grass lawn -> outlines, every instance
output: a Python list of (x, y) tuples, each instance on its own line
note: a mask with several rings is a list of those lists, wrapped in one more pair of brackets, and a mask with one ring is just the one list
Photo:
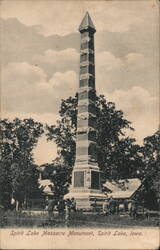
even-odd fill
[(75, 227), (102, 227), (106, 228), (111, 227), (121, 227), (119, 228), (128, 227), (136, 227), (140, 226), (141, 227), (154, 227), (159, 226), (159, 218), (157, 217), (152, 217), (148, 219), (146, 218), (140, 217), (135, 220), (132, 219), (128, 214), (126, 215), (111, 215), (105, 216), (102, 214), (95, 214), (91, 213), (85, 214), (78, 214), (72, 215), (72, 219), (70, 223), (70, 224)]
[[(114, 227), (118, 228), (133, 227), (158, 227), (159, 225), (159, 219), (156, 215), (155, 217), (150, 217), (149, 219), (141, 217), (136, 220), (134, 220), (127, 215), (111, 215), (105, 216), (101, 214), (89, 213), (82, 213), (76, 212), (78, 213), (71, 214), (71, 218), (69, 222), (69, 227), (73, 227), (78, 228), (82, 227), (97, 228), (110, 228)], [(62, 218), (59, 217), (57, 213), (55, 213), (52, 221), (49, 220), (48, 217), (47, 213), (43, 212), (35, 213), (25, 212), (19, 213), (11, 211), (3, 212), (1, 210), (0, 217), (0, 227), (6, 228), (11, 227), (39, 227), (37, 228), (51, 227), (56, 228), (65, 226), (65, 219), (61, 217)]]

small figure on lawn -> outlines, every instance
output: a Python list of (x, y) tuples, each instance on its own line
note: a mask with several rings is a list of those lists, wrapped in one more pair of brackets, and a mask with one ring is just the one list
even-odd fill
[(128, 212), (128, 200), (126, 198), (124, 201), (124, 212)]
[(116, 203), (112, 196), (110, 198), (109, 206), (110, 214), (115, 214), (116, 210)]
[(62, 217), (64, 216), (65, 204), (65, 202), (63, 198), (61, 197), (58, 203), (57, 207), (59, 216)]
[(134, 199), (131, 203), (130, 215), (135, 221), (137, 217), (137, 205), (135, 200)]
[(120, 206), (119, 200), (115, 200), (116, 212), (117, 216), (119, 213), (119, 204)]
[(93, 211), (93, 212), (97, 212), (97, 201), (95, 197), (93, 204), (92, 203)]
[(68, 228), (69, 226), (70, 217), (71, 209), (71, 203), (70, 199), (68, 199), (66, 200), (65, 211), (65, 223)]
[(71, 198), (71, 211), (76, 212), (76, 200), (73, 198)]
[(53, 198), (49, 198), (48, 201), (48, 209), (47, 207), (48, 211), (48, 214), (49, 220), (53, 220), (52, 219), (54, 215), (53, 213), (55, 205), (56, 205), (55, 200)]
[(104, 215), (108, 215), (109, 213), (109, 202), (106, 198), (103, 204), (103, 213)]
[(16, 202), (14, 197), (12, 195), (11, 202), (11, 209), (12, 211), (16, 209)]

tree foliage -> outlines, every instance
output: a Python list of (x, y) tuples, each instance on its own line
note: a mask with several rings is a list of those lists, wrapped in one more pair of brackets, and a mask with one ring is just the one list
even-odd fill
[[(130, 167), (131, 165), (136, 173), (136, 166), (135, 162), (140, 161), (138, 154), (135, 154), (135, 151), (137, 151), (138, 145), (134, 145), (135, 139), (125, 136), (125, 130), (133, 130), (129, 121), (125, 119), (122, 111), (116, 109), (115, 104), (111, 102), (107, 102), (104, 97), (101, 95), (96, 97), (95, 104), (97, 112), (97, 148), (98, 154), (97, 158), (100, 169), (104, 171), (108, 178), (113, 178), (128, 177), (131, 171)], [(51, 126), (47, 126), (47, 134), (48, 140), (54, 140), (58, 147), (58, 154), (62, 157), (64, 161), (64, 165), (68, 167), (71, 171), (75, 161), (76, 141), (77, 118), (78, 96), (77, 93), (74, 98), (70, 97), (66, 100), (62, 100), (60, 110), (59, 112), (60, 116), (60, 120), (58, 120), (56, 125)]]
[(144, 196), (146, 204), (147, 202), (148, 207), (152, 209), (156, 207), (160, 209), (160, 192), (159, 194), (160, 186), (160, 130), (158, 130), (151, 136), (144, 138), (144, 144), (142, 148), (141, 149), (143, 156), (143, 167), (141, 170), (141, 174), (143, 177), (145, 181), (144, 182), (145, 194)]
[(156, 165), (157, 169), (159, 168), (160, 158), (160, 130), (158, 130), (151, 136), (147, 136), (149, 137), (144, 138), (144, 146), (142, 147), (143, 157), (144, 155), (144, 160), (147, 170), (149, 171), (151, 167)]
[[(33, 159), (33, 149), (36, 145), (38, 141), (38, 138), (44, 133), (42, 124), (36, 122), (32, 119), (27, 119), (21, 120), (17, 118), (12, 121), (5, 119), (0, 121), (0, 125), (1, 129), (0, 133), (1, 143), (0, 141), (1, 153), (0, 166), (2, 174), (0, 178), (0, 196), (3, 197), (2, 200), (9, 200), (12, 194), (14, 194), (15, 198), (20, 201), (24, 199), (25, 196), (29, 197), (34, 196), (37, 191), (38, 185), (37, 178), (38, 180), (38, 174)], [(4, 184), (8, 184), (5, 186)]]
[(57, 121), (57, 125), (47, 126), (47, 136), (48, 140), (53, 140), (57, 145), (58, 150), (58, 154), (62, 161), (63, 158), (63, 164), (67, 170), (67, 173), (71, 174), (72, 168), (74, 164), (75, 160), (76, 144), (76, 138), (77, 118), (77, 98), (78, 96), (76, 94), (75, 98), (70, 97), (66, 100), (62, 100), (61, 105), (60, 111), (59, 112), (61, 119)]
[(41, 175), (42, 175), (42, 179), (50, 179), (53, 184), (53, 189), (51, 186), (52, 191), (54, 195), (55, 199), (59, 200), (61, 196), (65, 195), (67, 193), (70, 181), (71, 181), (70, 169), (69, 169), (66, 167), (61, 159), (62, 158), (57, 157), (51, 164), (48, 163), (41, 165), (42, 170), (43, 168)]
[[(131, 124), (128, 120), (124, 118), (123, 112), (121, 110), (117, 110), (114, 103), (105, 101), (104, 95), (96, 96), (95, 104), (97, 112), (97, 147), (98, 151), (97, 158), (98, 164), (100, 168), (105, 174), (105, 179), (115, 180), (117, 181), (123, 178), (132, 178), (139, 177), (143, 182), (142, 188), (138, 193), (141, 202), (143, 200), (147, 207), (151, 209), (157, 209), (160, 199), (159, 195), (160, 183), (160, 140), (160, 131), (158, 131), (153, 135), (145, 138), (143, 146), (137, 145), (135, 139), (128, 136), (126, 132), (132, 130)], [(71, 172), (75, 161), (76, 141), (77, 118), (78, 94), (74, 98), (70, 97), (66, 100), (62, 100), (59, 115), (60, 113), (60, 118), (54, 126), (47, 126), (47, 134), (48, 140), (52, 140), (55, 141), (58, 147), (58, 154), (62, 161), (63, 158), (63, 170), (67, 169), (66, 174), (69, 178), (66, 180), (70, 181)]]

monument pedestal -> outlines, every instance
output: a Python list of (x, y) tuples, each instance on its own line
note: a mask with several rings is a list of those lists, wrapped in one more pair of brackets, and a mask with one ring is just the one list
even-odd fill
[(96, 199), (96, 204), (97, 208), (102, 208), (102, 204), (105, 199), (106, 199), (106, 195), (102, 193), (100, 185), (100, 172), (95, 165), (95, 168), (91, 169), (87, 168), (88, 169), (80, 168), (75, 168), (73, 171), (72, 180), (72, 184), (70, 187), (69, 193), (65, 195), (64, 199), (68, 199), (75, 198), (76, 202), (76, 205), (77, 209), (82, 210), (89, 211), (93, 210), (93, 205)]
[(72, 190), (67, 194), (65, 195), (65, 199), (70, 199), (74, 197), (76, 201), (76, 208), (79, 210), (88, 211), (92, 211), (93, 209), (93, 205), (96, 199), (97, 208), (100, 209), (102, 209), (102, 205), (106, 197), (102, 192), (97, 192), (94, 190), (87, 190), (83, 189), (85, 190)]

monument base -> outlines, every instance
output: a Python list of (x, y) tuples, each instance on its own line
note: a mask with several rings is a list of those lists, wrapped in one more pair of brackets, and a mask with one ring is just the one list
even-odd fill
[(74, 198), (76, 201), (76, 208), (79, 210), (89, 211), (94, 210), (95, 206), (98, 210), (102, 209), (102, 205), (105, 199), (106, 199), (106, 195), (101, 191), (100, 178), (101, 180), (101, 174), (98, 167), (96, 163), (93, 164), (95, 165), (88, 164), (80, 166), (80, 164), (77, 168), (77, 164), (73, 170), (72, 177), (72, 185), (70, 186), (69, 193), (65, 195), (64, 199), (69, 199)]
[(72, 190), (67, 194), (64, 197), (64, 199), (69, 199), (74, 198), (76, 201), (76, 207), (78, 210), (89, 211), (93, 211), (95, 208), (95, 200), (96, 202), (96, 207), (97, 211), (102, 210), (102, 205), (105, 199), (107, 198), (105, 194), (104, 194), (99, 190), (94, 190), (90, 189), (92, 190), (76, 190)]

